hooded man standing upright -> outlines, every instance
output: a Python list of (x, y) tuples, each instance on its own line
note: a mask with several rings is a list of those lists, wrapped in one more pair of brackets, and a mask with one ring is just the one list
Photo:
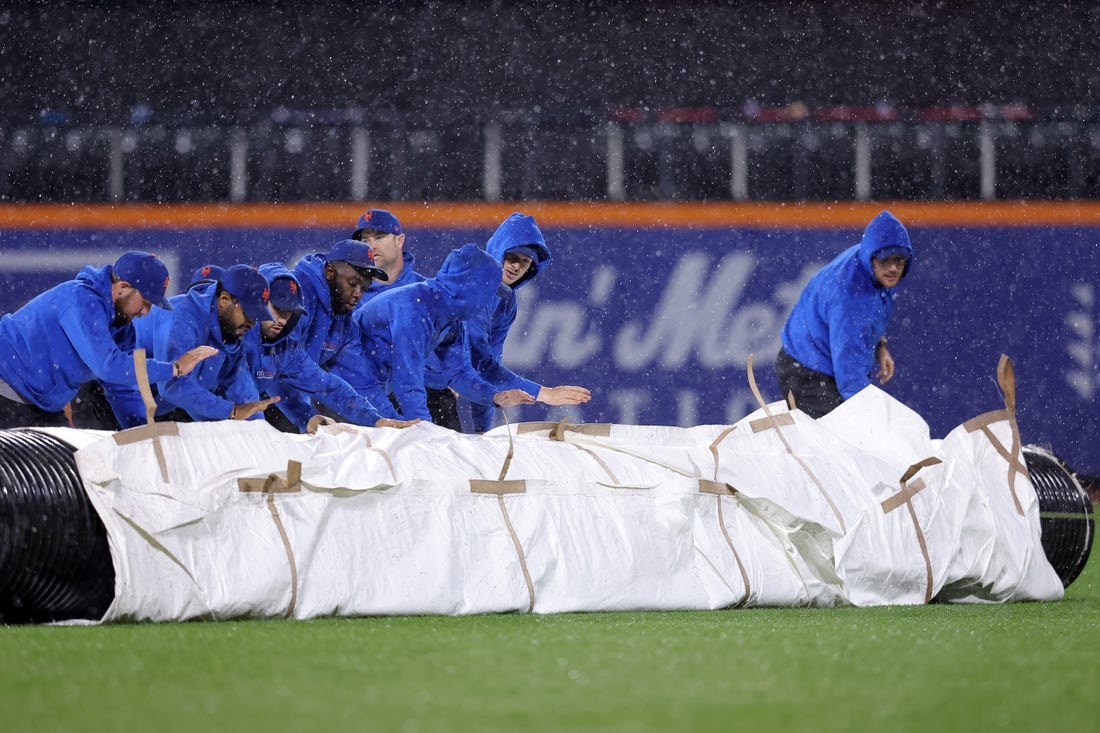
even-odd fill
[(781, 335), (782, 347), (774, 363), (782, 395), (793, 394), (797, 408), (815, 418), (826, 414), (870, 384), (875, 376), (882, 385), (894, 376), (894, 361), (886, 345), (885, 333), (900, 282), (910, 271), (914, 257), (908, 233), (900, 221), (887, 211), (883, 211), (868, 224), (859, 243), (850, 247), (827, 264), (807, 283), (786, 322)]
[[(515, 374), (502, 365), (503, 348), (518, 311), (516, 290), (534, 280), (551, 262), (550, 250), (534, 218), (516, 211), (501, 223), (486, 244), (486, 250), (502, 267), (501, 285), (491, 308), (479, 314), (467, 324), (467, 342), (474, 368), (480, 376), (498, 387), (521, 389), (535, 397), (538, 402), (554, 405), (581, 404), (590, 401), (590, 391), (582, 387), (569, 385), (546, 387)], [(472, 403), (471, 410), (474, 432), (483, 432), (492, 428), (493, 410), (485, 404)]]

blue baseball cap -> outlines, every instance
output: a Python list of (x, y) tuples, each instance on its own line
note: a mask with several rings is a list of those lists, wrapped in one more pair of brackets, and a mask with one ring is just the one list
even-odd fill
[(193, 274), (188, 289), (200, 284), (206, 283), (217, 282), (224, 272), (224, 268), (213, 264), (207, 264), (197, 269)]
[(902, 246), (888, 246), (880, 249), (875, 252), (873, 257), (880, 260), (884, 260), (894, 256), (900, 256), (908, 260), (911, 255), (911, 250)]
[(536, 263), (539, 261), (539, 252), (532, 246), (524, 245), (513, 247), (508, 249), (505, 254), (512, 253), (526, 256)]
[(359, 218), (357, 224), (357, 232), (367, 230), (383, 232), (398, 235), (403, 233), (401, 225), (397, 218), (388, 211), (380, 209), (370, 209), (362, 214)]
[(141, 293), (144, 298), (154, 304), (166, 309), (171, 309), (165, 295), (170, 279), (167, 267), (156, 255), (139, 251), (128, 251), (121, 255), (113, 265), (112, 270), (119, 280), (126, 282)]
[(270, 285), (270, 302), (272, 306), (281, 310), (293, 312), (304, 312), (304, 305), (300, 287), (297, 281), (291, 277), (281, 276), (273, 280)]
[(355, 268), (367, 271), (373, 278), (384, 281), (388, 281), (389, 277), (385, 271), (377, 267), (374, 263), (374, 255), (369, 245), (364, 242), (351, 239), (346, 239), (335, 243), (330, 249), (326, 256), (326, 262), (332, 262), (343, 261)]
[(270, 320), (268, 306), (270, 295), (268, 283), (258, 269), (249, 265), (239, 264), (230, 267), (225, 270), (220, 279), (221, 287), (240, 303), (245, 314), (252, 321)]

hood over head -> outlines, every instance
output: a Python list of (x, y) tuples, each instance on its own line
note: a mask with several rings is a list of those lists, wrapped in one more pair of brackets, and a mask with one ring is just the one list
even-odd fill
[(452, 315), (464, 318), (469, 318), (492, 309), (496, 304), (497, 290), (501, 283), (502, 271), (501, 264), (477, 245), (471, 243), (451, 251), (432, 280), (436, 283), (451, 307)]
[(533, 258), (531, 266), (521, 279), (512, 285), (513, 289), (517, 288), (536, 277), (551, 261), (550, 251), (534, 218), (516, 211), (501, 223), (486, 244), (486, 250), (499, 263), (503, 263), (505, 253), (510, 250), (524, 248), (522, 252)]
[(908, 233), (903, 224), (888, 211), (884, 210), (873, 219), (866, 227), (860, 243), (859, 258), (869, 274), (873, 274), (871, 260), (876, 254), (883, 259), (889, 256), (900, 255), (906, 257), (906, 264), (901, 277), (907, 275), (913, 264), (914, 254)]

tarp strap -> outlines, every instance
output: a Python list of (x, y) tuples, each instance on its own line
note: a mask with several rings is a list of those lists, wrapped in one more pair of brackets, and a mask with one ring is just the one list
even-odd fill
[(564, 431), (599, 437), (610, 437), (610, 423), (592, 423), (568, 424), (568, 417), (556, 422), (546, 421), (533, 421), (517, 423), (516, 428), (517, 435), (545, 430), (556, 431), (555, 435), (550, 436), (555, 440), (564, 440)]
[(796, 400), (793, 391), (789, 391), (786, 397), (787, 402), (789, 410), (793, 411), (797, 409)]
[(320, 427), (324, 426), (326, 427), (336, 425), (337, 421), (327, 416), (320, 414), (318, 414), (311, 417), (307, 423), (306, 432), (310, 435), (315, 435)]
[(900, 491), (880, 503), (884, 513), (889, 513), (904, 505), (907, 509), (914, 527), (921, 553), (925, 564), (926, 574), (926, 584), (925, 603), (929, 603), (932, 597), (933, 583), (932, 565), (925, 536), (911, 499), (928, 486), (921, 478), (911, 481), (918, 471), (926, 467), (942, 463), (942, 460), (936, 457), (929, 457), (910, 466), (899, 480)]
[(587, 454), (592, 457), (607, 474), (613, 484), (619, 484), (620, 482), (617, 476), (606, 462), (602, 460), (596, 452), (586, 447), (573, 443), (573, 447)]
[(388, 467), (395, 483), (398, 483), (395, 467), (388, 453), (383, 449), (374, 447), (369, 437), (361, 428), (370, 426), (361, 426), (338, 422), (330, 417), (318, 414), (311, 417), (307, 424), (307, 434), (314, 435), (323, 427), (329, 429), (325, 432), (337, 433), (346, 432), (361, 435), (368, 449), (382, 456)]
[(534, 585), (528, 567), (522, 545), (511, 521), (504, 498), (504, 494), (522, 494), (526, 492), (526, 480), (505, 480), (514, 452), (514, 443), (511, 430), (507, 422), (507, 415), (502, 411), (507, 429), (509, 448), (497, 480), (469, 479), (471, 493), (496, 494), (498, 507), (517, 556), (528, 593), (529, 602), (527, 612), (532, 612), (535, 601)]
[[(1005, 404), (1005, 409), (982, 414), (964, 423), (963, 426), (969, 434), (981, 430), (995, 450), (1008, 464), (1007, 485), (1017, 512), (1021, 517), (1025, 515), (1016, 490), (1016, 479), (1018, 475), (1031, 476), (1022, 458), (1022, 442), (1015, 413), (1016, 399), (1016, 387), (1013, 364), (1007, 356), (1002, 354), (1000, 358), (997, 371), (998, 383), (1002, 390)], [(993, 422), (1008, 421), (1011, 433), (1011, 447), (1007, 448), (1000, 442), (989, 427)]]
[[(610, 437), (610, 424), (585, 424), (573, 425), (568, 422), (568, 418), (564, 417), (556, 423), (546, 421), (542, 422), (530, 422), (517, 424), (517, 434), (534, 432), (549, 429), (549, 440), (566, 442), (566, 433), (571, 432), (600, 437)], [(606, 462), (602, 460), (596, 452), (573, 442), (574, 447), (592, 457), (608, 476), (613, 484), (619, 484), (619, 479)], [(509, 437), (511, 442), (511, 433)]]
[(276, 527), (288, 561), (291, 580), (291, 598), (284, 614), (284, 618), (292, 618), (296, 606), (298, 591), (298, 573), (292, 545), (275, 501), (275, 494), (290, 493), (297, 493), (301, 491), (301, 462), (290, 460), (285, 475), (272, 473), (262, 478), (238, 478), (238, 490), (244, 493), (263, 493), (269, 512)]
[(747, 571), (733, 542), (724, 519), (722, 496), (715, 496), (716, 501), (719, 523), (723, 535), (727, 543), (730, 548), (738, 567), (743, 583), (744, 592), (740, 600), (735, 603), (732, 607), (741, 607), (748, 601), (751, 590), (749, 578)]
[(730, 434), (738, 427), (734, 425), (723, 430), (710, 445), (709, 448), (714, 460), (714, 480), (718, 481), (719, 461), (718, 445)]
[(178, 435), (178, 426), (175, 422), (159, 423), (155, 421), (156, 402), (152, 394), (148, 376), (145, 349), (139, 348), (133, 351), (135, 377), (146, 411), (146, 425), (117, 432), (113, 436), (116, 444), (120, 446), (139, 442), (147, 439), (151, 440), (163, 483), (170, 483), (165, 455), (159, 439), (161, 435)]
[[(774, 431), (789, 455), (799, 464), (822, 495), (839, 523), (842, 535), (847, 533), (846, 524), (838, 508), (825, 487), (801, 456), (794, 452), (781, 429), (781, 425), (793, 424), (793, 418), (787, 412), (788, 421), (780, 421), (777, 416), (773, 415), (768, 404), (764, 399), (755, 379), (753, 364), (753, 356), (751, 353), (747, 360), (747, 375), (751, 390), (758, 404), (764, 411), (767, 417), (757, 422), (763, 422)], [(754, 424), (753, 432), (760, 432)]]
[(524, 551), (510, 518), (504, 498), (504, 494), (520, 494), (525, 492), (524, 481), (497, 481), (471, 480), (470, 485), (472, 493), (487, 493), (496, 494), (499, 509), (517, 556), (528, 593), (529, 603), (527, 609), (528, 614), (532, 611), (535, 603), (535, 593), (532, 579), (527, 564)]
[(728, 483), (699, 479), (699, 493), (710, 494), (715, 496), (720, 529), (732, 553), (737, 564), (742, 578), (744, 593), (741, 599), (730, 606), (735, 608), (743, 606), (747, 602), (751, 589), (748, 575), (746, 569), (734, 544), (725, 522), (723, 510), (723, 497), (732, 497), (738, 492)]

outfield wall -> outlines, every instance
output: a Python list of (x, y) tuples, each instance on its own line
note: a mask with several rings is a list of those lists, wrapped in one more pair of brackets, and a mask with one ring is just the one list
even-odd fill
[[(772, 366), (781, 326), (803, 283), (831, 257), (857, 240), (866, 221), (887, 207), (909, 226), (917, 260), (901, 291), (888, 333), (899, 371), (886, 390), (925, 416), (936, 438), (971, 416), (1003, 406), (994, 374), (999, 354), (1009, 354), (1017, 369), (1020, 430), (1026, 442), (1048, 445), (1077, 471), (1100, 474), (1100, 258), (1100, 204), (982, 204), (737, 205), (733, 204), (387, 204), (409, 231), (406, 249), (416, 254), (418, 271), (431, 275), (451, 248), (469, 241), (483, 243), (499, 221), (517, 208), (536, 216), (555, 257), (552, 266), (522, 293), (521, 313), (505, 351), (507, 365), (546, 384), (577, 383), (593, 388), (594, 401), (576, 410), (524, 408), (523, 420), (570, 414), (573, 421), (684, 425), (733, 422), (754, 408), (744, 368), (751, 354), (764, 397), (779, 399)], [(9, 310), (89, 263), (104, 264), (126, 249), (151, 249), (173, 267), (174, 290), (201, 264), (295, 260), (348, 235), (365, 204), (298, 204), (281, 206), (0, 206), (0, 308)]]

